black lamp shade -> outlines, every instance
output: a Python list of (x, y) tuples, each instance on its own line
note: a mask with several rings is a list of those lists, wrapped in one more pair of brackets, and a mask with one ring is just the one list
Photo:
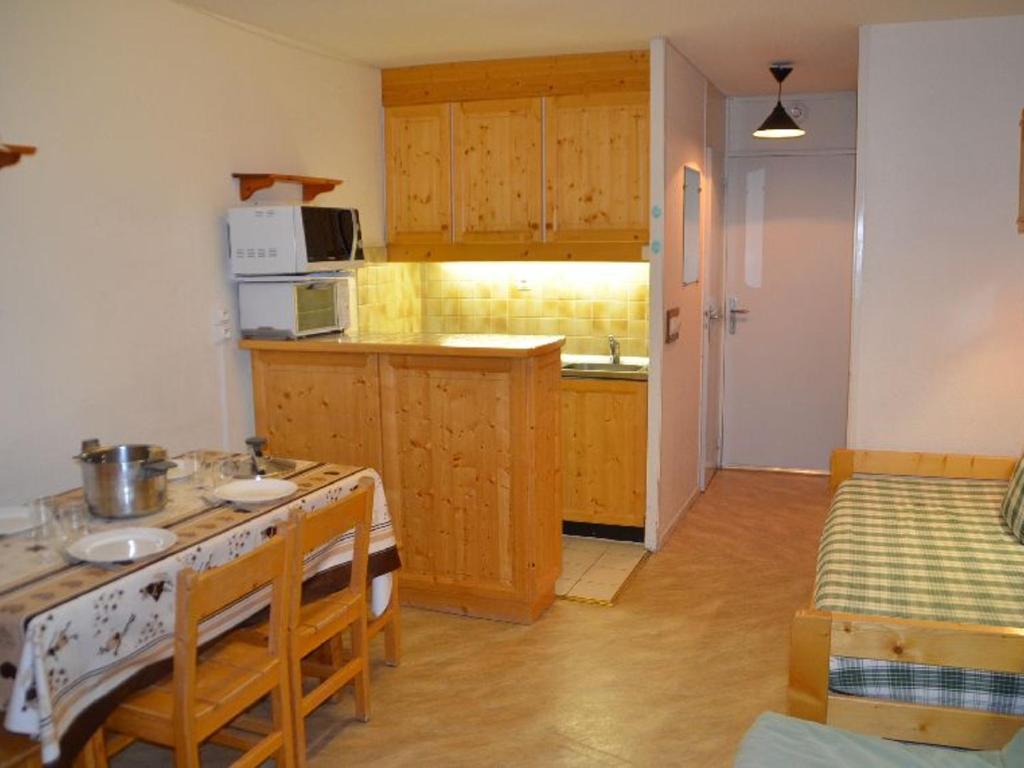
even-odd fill
[(753, 132), (753, 136), (759, 138), (794, 138), (802, 136), (806, 133), (791, 117), (779, 100), (773, 110), (757, 130)]

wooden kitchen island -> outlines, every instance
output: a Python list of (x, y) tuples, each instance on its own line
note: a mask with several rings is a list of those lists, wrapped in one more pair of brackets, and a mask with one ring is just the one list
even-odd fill
[(401, 552), (400, 593), (403, 604), (525, 623), (535, 620), (552, 601), (561, 565), (560, 353), (563, 336), (408, 334), (375, 334), (352, 337), (336, 335), (291, 341), (244, 340), (240, 347), (251, 351), (256, 431), (267, 438), (273, 455), (315, 457), (323, 461), (368, 466), (380, 469)]

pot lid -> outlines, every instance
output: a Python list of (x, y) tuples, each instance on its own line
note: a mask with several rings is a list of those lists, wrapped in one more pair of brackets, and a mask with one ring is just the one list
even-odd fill
[(91, 463), (123, 463), (159, 461), (166, 458), (166, 450), (161, 446), (150, 444), (121, 444), (110, 446), (101, 446), (97, 440), (83, 441), (81, 453), (74, 457), (81, 461)]

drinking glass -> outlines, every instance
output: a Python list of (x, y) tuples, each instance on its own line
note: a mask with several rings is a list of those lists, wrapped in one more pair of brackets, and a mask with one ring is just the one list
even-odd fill
[(56, 522), (57, 500), (52, 496), (45, 496), (32, 500), (31, 507), (35, 526), (32, 530), (32, 538), (41, 541), (47, 541), (55, 536), (57, 532)]
[(56, 498), (52, 496), (46, 496), (35, 499), (31, 504), (34, 520), (37, 526), (29, 533), (34, 544), (33, 549), (42, 563), (49, 564), (59, 564), (66, 561), (63, 550), (62, 532), (58, 525), (56, 516), (58, 505)]
[(61, 506), (58, 513), (58, 522), (65, 544), (70, 544), (91, 532), (91, 518), (87, 507), (84, 501), (71, 501)]
[(200, 478), (202, 466), (202, 455), (200, 451), (190, 451), (172, 459), (177, 465), (176, 469), (170, 472), (167, 479), (187, 479), (190, 485), (198, 487), (200, 483)]
[(197, 473), (200, 477), (199, 488), (210, 490), (233, 479), (233, 463), (230, 459), (220, 456), (216, 457), (204, 457)]

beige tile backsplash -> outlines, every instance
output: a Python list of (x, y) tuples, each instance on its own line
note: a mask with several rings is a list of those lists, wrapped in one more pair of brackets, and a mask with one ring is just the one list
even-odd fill
[(369, 262), (357, 271), (357, 284), (359, 312), (359, 330), (366, 333), (386, 333), (419, 332), (422, 328), (421, 265), (410, 263)]
[(412, 331), (464, 333), (564, 334), (567, 338), (564, 352), (582, 354), (606, 354), (609, 334), (619, 338), (623, 355), (647, 355), (648, 305), (648, 267), (647, 263), (475, 262), (453, 262), (433, 264), (369, 263), (359, 271), (360, 326), (363, 331)]

